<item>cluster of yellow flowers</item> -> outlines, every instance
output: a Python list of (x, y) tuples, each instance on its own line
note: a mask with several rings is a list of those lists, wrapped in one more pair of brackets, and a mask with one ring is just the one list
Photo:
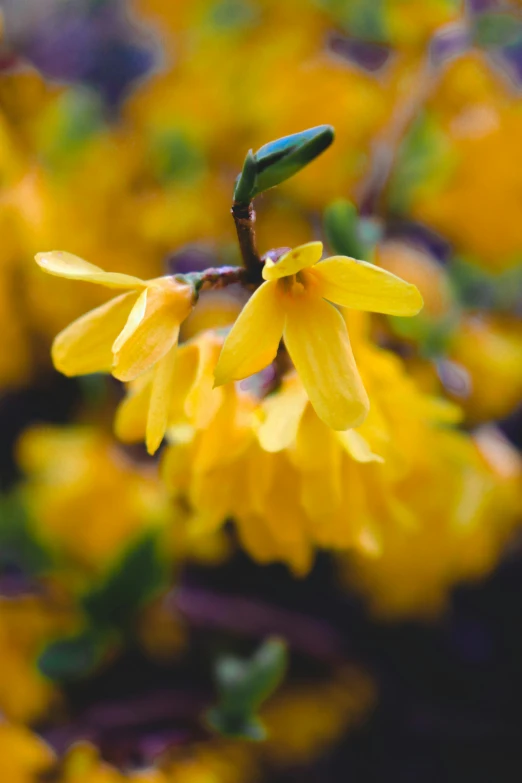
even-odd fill
[[(32, 425), (32, 412), (17, 440), (15, 462), (22, 476), (11, 499), (24, 517), (13, 534), (10, 506), (0, 522), (1, 541), (19, 541), (38, 592), (0, 598), (0, 780), (23, 783), (49, 778), (59, 783), (250, 783), (272, 770), (307, 765), (369, 712), (376, 696), (372, 678), (335, 660), (326, 678), (288, 684), (260, 710), (269, 734), (266, 743), (249, 749), (226, 738), (190, 739), (141, 772), (124, 772), (102, 759), (97, 740), (75, 743), (62, 754), (51, 729), (73, 720), (69, 695), (42, 666), (42, 653), (99, 631), (86, 608), (91, 597), (117, 573), (132, 546), (150, 536), (170, 570), (161, 593), (132, 605), (133, 644), (146, 661), (176, 666), (191, 645), (191, 624), (163, 601), (185, 566), (221, 566), (242, 550), (260, 566), (277, 563), (298, 580), (310, 573), (320, 551), (327, 551), (338, 591), (360, 595), (373, 617), (440, 617), (456, 584), (482, 578), (495, 568), (522, 520), (522, 457), (495, 424), (518, 409), (522, 396), (522, 333), (516, 299), (520, 289), (522, 168), (516, 166), (521, 122), (520, 95), (484, 49), (458, 47), (438, 63), (436, 46), (470, 32), (472, 13), (456, 0), (360, 0), (345, 3), (334, 0), (132, 0), (133, 14), (163, 48), (163, 62), (127, 94), (117, 117), (107, 114), (98, 95), (79, 85), (51, 84), (32, 68), (0, 72), (0, 329), (8, 349), (0, 353), (0, 404), (12, 389), (48, 382), (53, 367), (67, 377), (79, 377), (73, 421), (60, 425)], [(335, 126), (337, 143), (320, 158), (257, 199), (257, 244), (263, 251), (254, 276), (238, 250), (229, 213), (233, 177), (246, 150), (320, 123)], [(94, 666), (110, 666), (128, 643), (116, 621), (104, 633)], [(332, 231), (332, 201), (340, 197), (358, 205), (352, 226), (343, 210)], [(199, 253), (209, 270), (190, 264)]]
[[(139, 290), (121, 295), (67, 327), (54, 342), (53, 357), (57, 368), (69, 375), (105, 371), (128, 383), (128, 391), (116, 414), (116, 434), (125, 442), (146, 441), (149, 453), (155, 453), (166, 433), (170, 443), (162, 458), (162, 476), (178, 507), (187, 508), (189, 533), (196, 536), (211, 534), (228, 519), (234, 519), (243, 545), (260, 562), (282, 560), (299, 575), (309, 571), (316, 546), (356, 553), (360, 578), (377, 606), (386, 611), (439, 610), (448, 588), (458, 578), (480, 574), (487, 569), (515, 523), (521, 500), (516, 490), (522, 467), (514, 449), (482, 439), (482, 450), (470, 437), (451, 428), (461, 418), (460, 410), (449, 402), (422, 394), (407, 376), (398, 357), (371, 344), (366, 321), (351, 309), (370, 310), (396, 315), (414, 315), (423, 304), (416, 287), (374, 265), (339, 256), (321, 261), (322, 245), (316, 241), (283, 254), (275, 263), (268, 258), (262, 271), (264, 281), (250, 298), (224, 341), (217, 331), (202, 331), (176, 349), (180, 324), (193, 307), (195, 294), (189, 283), (167, 277), (145, 283), (125, 275), (106, 272), (69, 254), (54, 252), (37, 255), (39, 266), (53, 275)], [(284, 372), (276, 389), (267, 395), (236, 382), (263, 371), (276, 357), (281, 336), (296, 371)], [(482, 524), (495, 501), (503, 511), (493, 530)], [(359, 375), (345, 322), (353, 320)], [(419, 568), (418, 551), (428, 546), (430, 565)], [(500, 465), (491, 453), (500, 449), (504, 455)], [(444, 486), (444, 494), (430, 494), (433, 486)], [(349, 309), (344, 316), (330, 302)]]

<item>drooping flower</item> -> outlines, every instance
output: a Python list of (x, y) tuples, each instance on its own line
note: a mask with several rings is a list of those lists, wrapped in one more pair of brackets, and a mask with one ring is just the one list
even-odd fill
[(160, 443), (166, 428), (170, 402), (168, 394), (174, 369), (180, 324), (191, 312), (195, 299), (193, 287), (172, 277), (162, 277), (145, 281), (130, 275), (106, 272), (100, 268), (66, 252), (53, 251), (37, 254), (36, 261), (42, 269), (50, 274), (70, 279), (96, 283), (112, 288), (129, 290), (79, 318), (58, 334), (53, 343), (52, 356), (55, 367), (65, 375), (73, 376), (105, 371), (121, 381), (132, 381), (150, 370), (153, 374), (147, 414), (147, 430), (149, 450), (154, 451)]
[[(213, 389), (213, 373), (223, 340), (215, 331), (206, 330), (179, 347), (174, 363), (173, 373), (174, 383), (170, 394), (167, 415), (167, 428), (187, 428), (202, 429), (208, 426), (221, 404), (224, 395), (222, 389)], [(119, 405), (115, 421), (115, 433), (122, 442), (131, 443), (145, 440), (149, 453), (154, 453), (160, 444), (148, 427), (148, 418), (155, 371), (151, 370), (128, 384), (126, 396)]]
[(419, 312), (424, 302), (416, 287), (371, 264), (342, 256), (336, 256), (320, 261), (323, 248), (321, 242), (311, 242), (288, 252), (276, 262), (267, 260), (263, 269), (264, 282), (247, 303), (226, 339), (215, 373), (217, 385), (247, 377), (266, 367), (275, 357), (282, 337), (311, 402), (319, 417), (334, 430), (345, 430), (363, 423), (369, 408), (369, 401), (357, 369), (344, 319), (333, 305), (394, 315), (411, 316)]

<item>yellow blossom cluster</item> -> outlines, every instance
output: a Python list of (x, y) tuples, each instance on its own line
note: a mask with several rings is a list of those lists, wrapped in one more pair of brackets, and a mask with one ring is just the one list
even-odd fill
[[(94, 3), (80, 25), (82, 41), (99, 38), (112, 57), (121, 54), (109, 35), (121, 8), (157, 47), (156, 67), (126, 90), (117, 108), (75, 74), (55, 82), (30, 65), (31, 56), (69, 57), (67, 24), (49, 44), (43, 24), (19, 39), (9, 26), (19, 12), (15, 1), (0, 22), (0, 327), (0, 422), (6, 433), (0, 460), (0, 783), (254, 783), (274, 779), (323, 779), (322, 759), (379, 704), (378, 679), (350, 649), (338, 614), (353, 600), (372, 629), (386, 627), (380, 620), (432, 620), (444, 616), (456, 586), (485, 579), (519, 541), (522, 519), (522, 459), (517, 447), (522, 386), (522, 200), (520, 76), (506, 65), (520, 41), (507, 35), (506, 20), (522, 31), (522, 16), (507, 2), (494, 11), (457, 0), (175, 0)], [(288, 643), (288, 681), (275, 693), (253, 681), (246, 733), (242, 720), (246, 660), (219, 658), (227, 646), (241, 651), (267, 634), (283, 632)], [(298, 605), (325, 568), (335, 608), (316, 611), (262, 594), (291, 583)], [(309, 652), (309, 623), (327, 638), (324, 655)], [(252, 574), (245, 620), (234, 599), (243, 600), (242, 568)], [(209, 673), (214, 663), (219, 706), (214, 709)], [(226, 718), (221, 727), (208, 716), (221, 709)], [(327, 143), (313, 147), (326, 128)]]

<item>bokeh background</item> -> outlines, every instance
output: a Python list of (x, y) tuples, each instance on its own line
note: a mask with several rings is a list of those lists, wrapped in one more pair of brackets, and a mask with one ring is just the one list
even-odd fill
[[(6, 783), (119, 783), (248, 783), (252, 781), (515, 781), (522, 775), (522, 320), (522, 6), (514, 0), (73, 0), (1, 0), (0, 52), (0, 616), (0, 779)], [(371, 339), (394, 359), (366, 358), (365, 382), (390, 421), (390, 454), (429, 464), (424, 484), (412, 477), (401, 498), (411, 515), (401, 528), (381, 485), (376, 484), (375, 515), (383, 530), (366, 532), (349, 552), (317, 551), (310, 573), (296, 576), (284, 563), (259, 563), (230, 526), (196, 540), (188, 536), (156, 466), (141, 447), (118, 444), (111, 423), (122, 392), (115, 380), (94, 376), (68, 380), (53, 370), (49, 350), (57, 331), (108, 297), (97, 288), (46, 277), (33, 262), (35, 252), (62, 248), (105, 268), (146, 278), (240, 262), (230, 210), (234, 182), (247, 151), (276, 138), (325, 123), (335, 126), (336, 143), (306, 170), (256, 201), (260, 251), (322, 238), (336, 251), (346, 209), (356, 207), (362, 251), (371, 247), (371, 260), (417, 284), (425, 297), (425, 311), (413, 320), (374, 318)], [(262, 743), (243, 742), (211, 732), (201, 716), (216, 700), (213, 670), (223, 655), (249, 656), (271, 633), (286, 638), (290, 660), (284, 682), (261, 710), (269, 737)], [(185, 339), (208, 326), (230, 324), (244, 300), (240, 291), (206, 295), (185, 329)], [(434, 441), (424, 424), (427, 394), (461, 409), (460, 440)]]

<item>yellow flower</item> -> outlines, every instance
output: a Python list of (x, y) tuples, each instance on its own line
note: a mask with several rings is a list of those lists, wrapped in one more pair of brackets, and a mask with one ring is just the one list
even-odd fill
[(194, 302), (194, 288), (171, 277), (162, 277), (146, 281), (130, 275), (107, 272), (69, 253), (53, 251), (37, 254), (36, 261), (42, 269), (50, 274), (69, 279), (92, 282), (111, 288), (131, 289), (76, 320), (57, 335), (53, 344), (52, 355), (54, 366), (65, 375), (71, 376), (102, 372), (109, 372), (120, 381), (131, 381), (150, 370), (154, 370), (147, 416), (147, 428), (149, 451), (157, 448), (166, 430), (169, 405), (169, 393), (174, 367), (180, 324), (191, 312)]
[[(215, 331), (208, 330), (199, 334), (179, 347), (174, 363), (173, 372), (174, 386), (170, 392), (167, 416), (167, 429), (185, 427), (199, 429), (207, 428), (222, 402), (223, 389), (213, 389), (213, 373), (223, 341)], [(115, 421), (115, 433), (122, 442), (129, 443), (145, 440), (149, 453), (153, 454), (160, 445), (160, 440), (154, 439), (154, 432), (150, 433), (148, 414), (154, 379), (154, 371), (150, 371), (128, 385), (126, 397), (122, 401), (118, 408)]]
[(71, 584), (81, 584), (85, 578), (102, 573), (111, 566), (133, 540), (148, 531), (160, 530), (174, 517), (154, 472), (131, 461), (104, 432), (92, 426), (58, 427), (36, 426), (24, 431), (17, 444), (17, 462), (26, 476), (23, 493), (24, 506), (35, 527), (38, 537), (49, 551), (59, 559), (64, 577)]
[[(51, 709), (59, 704), (59, 696), (52, 684), (41, 674), (36, 665), (36, 659), (43, 648), (51, 639), (70, 630), (75, 621), (73, 615), (67, 608), (59, 609), (49, 601), (40, 597), (27, 595), (0, 599), (0, 664), (3, 675), (0, 681), (0, 712), (6, 719), (17, 722), (32, 722), (43, 717)], [(0, 774), (0, 781), (12, 779)]]
[(34, 783), (35, 780), (42, 779), (52, 766), (55, 760), (54, 754), (50, 747), (37, 735), (32, 733), (26, 728), (22, 726), (8, 723), (0, 723), (0, 779), (10, 783)]
[(262, 272), (265, 281), (249, 300), (226, 339), (215, 373), (217, 385), (244, 378), (261, 370), (275, 358), (282, 337), (311, 402), (319, 417), (334, 430), (344, 430), (362, 423), (369, 409), (369, 401), (355, 363), (344, 319), (333, 305), (394, 315), (412, 316), (422, 308), (423, 300), (416, 287), (371, 264), (342, 256), (336, 256), (320, 261), (323, 243), (311, 242), (288, 252), (276, 262), (266, 261)]
[(309, 764), (328, 750), (352, 727), (362, 723), (374, 705), (376, 695), (374, 683), (363, 671), (350, 667), (343, 667), (329, 680), (289, 686), (273, 696), (262, 708), (261, 716), (268, 729), (268, 740), (260, 746), (262, 756), (279, 766), (285, 767)]

